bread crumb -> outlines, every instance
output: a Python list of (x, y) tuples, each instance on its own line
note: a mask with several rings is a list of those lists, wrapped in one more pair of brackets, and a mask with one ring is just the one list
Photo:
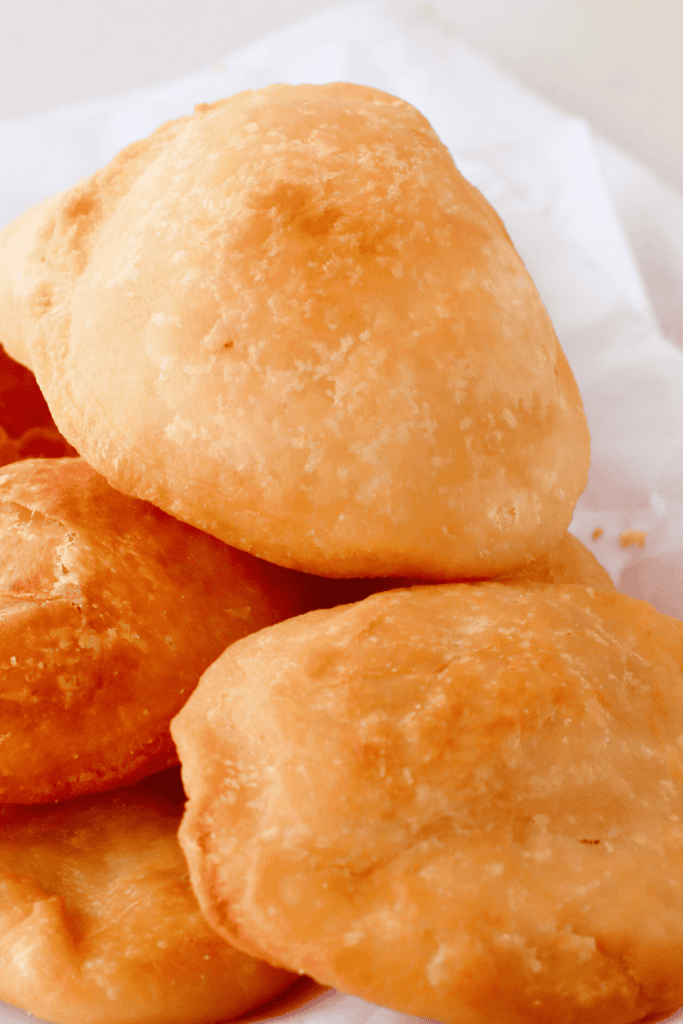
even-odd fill
[(596, 541), (601, 537), (602, 537), (604, 533), (604, 529), (601, 527), (596, 527), (591, 534), (591, 540)]
[(621, 533), (620, 538), (620, 543), (621, 547), (637, 546), (643, 548), (647, 534), (643, 531), (635, 530), (626, 530)]

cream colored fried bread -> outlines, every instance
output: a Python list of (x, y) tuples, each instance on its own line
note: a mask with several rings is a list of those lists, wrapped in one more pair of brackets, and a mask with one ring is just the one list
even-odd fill
[(617, 1024), (666, 1016), (683, 1003), (683, 831), (679, 806), (683, 772), (683, 624), (617, 592), (570, 585), (480, 583), (417, 587), (374, 595), (359, 604), (300, 616), (239, 641), (214, 663), (172, 725), (189, 802), (180, 833), (198, 899), (210, 923), (239, 947), (381, 1005), (454, 1024)]
[(307, 583), (290, 571), (264, 563), (166, 515), (154, 506), (118, 493), (80, 459), (41, 459), (16, 463), (0, 470), (0, 679), (0, 801), (26, 803), (49, 801), (109, 789), (178, 763), (168, 726), (208, 665), (236, 638), (311, 607)]
[(326, 576), (403, 576), (442, 579), (494, 576), (528, 564), (560, 541), (586, 479), (590, 443), (578, 390), (539, 297), (496, 212), (460, 174), (426, 120), (410, 104), (368, 87), (340, 84), (271, 87), (198, 107), (193, 116), (165, 126), (63, 196), (44, 260), (51, 293), (36, 313), (28, 344), (38, 380), (63, 434), (112, 485), (270, 561)]
[(174, 769), (129, 788), (41, 807), (0, 806), (0, 998), (56, 1024), (212, 1024), (238, 1016), (262, 1004), (294, 982), (295, 977), (237, 951), (205, 923), (192, 892), (176, 834), (183, 806), (183, 792)]

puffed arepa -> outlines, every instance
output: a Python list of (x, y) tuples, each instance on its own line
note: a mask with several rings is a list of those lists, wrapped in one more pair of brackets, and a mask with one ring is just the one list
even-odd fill
[(240, 640), (212, 665), (172, 725), (189, 800), (179, 835), (200, 904), (210, 923), (239, 948), (377, 1004), (451, 1024), (618, 1024), (667, 1016), (683, 1003), (683, 825), (680, 802), (683, 779), (683, 624), (615, 591), (574, 585), (487, 583), (413, 587), (374, 595), (356, 604), (301, 616)]
[(40, 807), (0, 806), (0, 998), (55, 1024), (215, 1024), (243, 1014), (268, 1001), (295, 982), (296, 976), (240, 953), (206, 924), (190, 887), (185, 861), (176, 836), (184, 799), (176, 770), (169, 770), (128, 788)]
[(0, 470), (0, 787), (0, 802), (38, 803), (107, 790), (178, 763), (168, 725), (210, 663), (237, 637), (313, 607), (307, 581), (292, 571), (265, 563), (177, 520), (148, 503), (118, 493), (80, 458), (19, 461)]
[(590, 440), (578, 390), (540, 298), (499, 217), (476, 189), (466, 181), (424, 117), (408, 103), (372, 88), (335, 82), (327, 85), (275, 85), (202, 106), (122, 151), (109, 165), (62, 195), (50, 210), (51, 227), (36, 213), (39, 245), (24, 244), (34, 289), (19, 302), (31, 364), (60, 429), (73, 446), (113, 485), (268, 561), (326, 576), (401, 576), (439, 580), (495, 576), (532, 562), (559, 543), (587, 478)]

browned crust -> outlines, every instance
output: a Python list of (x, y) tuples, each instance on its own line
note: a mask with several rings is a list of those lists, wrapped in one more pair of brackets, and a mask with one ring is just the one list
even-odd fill
[(144, 140), (62, 198), (45, 258), (50, 294), (36, 311), (29, 345), (39, 381), (65, 437), (112, 483), (233, 544), (280, 564), (328, 576), (408, 576), (441, 580), (496, 575), (526, 565), (559, 543), (586, 480), (590, 445), (579, 393), (542, 303), (499, 218), (480, 194), (459, 175), (448, 153), (419, 112), (399, 99), (369, 88), (338, 83), (326, 86), (275, 86), (208, 105)]
[(680, 976), (683, 843), (677, 795), (683, 782), (683, 624), (614, 591), (573, 585), (480, 583), (419, 587), (379, 594), (353, 606), (302, 616), (240, 641), (212, 666), (172, 725), (190, 800), (180, 834), (200, 903), (212, 924), (239, 946), (377, 1004), (455, 1024), (538, 1022), (627, 1024), (648, 1015), (664, 1017), (683, 1002)]
[(9, 802), (49, 801), (109, 789), (178, 762), (167, 726), (198, 681), (202, 672), (232, 641), (254, 630), (311, 607), (309, 592), (296, 575), (260, 561), (174, 519), (149, 504), (118, 494), (80, 458), (19, 462), (0, 470), (0, 542), (3, 554), (0, 570), (0, 669), (3, 682), (0, 704), (0, 799)]

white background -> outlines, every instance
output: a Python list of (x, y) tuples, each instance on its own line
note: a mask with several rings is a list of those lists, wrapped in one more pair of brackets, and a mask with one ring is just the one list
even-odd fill
[[(425, 6), (436, 12), (459, 34), (496, 58), (506, 68), (569, 112), (585, 116), (598, 131), (637, 157), (683, 194), (683, 62), (680, 57), (683, 36), (683, 3), (679, 0), (435, 0)], [(331, 5), (323, 0), (0, 0), (0, 118), (15, 117), (156, 83), (205, 67), (255, 38)]]

